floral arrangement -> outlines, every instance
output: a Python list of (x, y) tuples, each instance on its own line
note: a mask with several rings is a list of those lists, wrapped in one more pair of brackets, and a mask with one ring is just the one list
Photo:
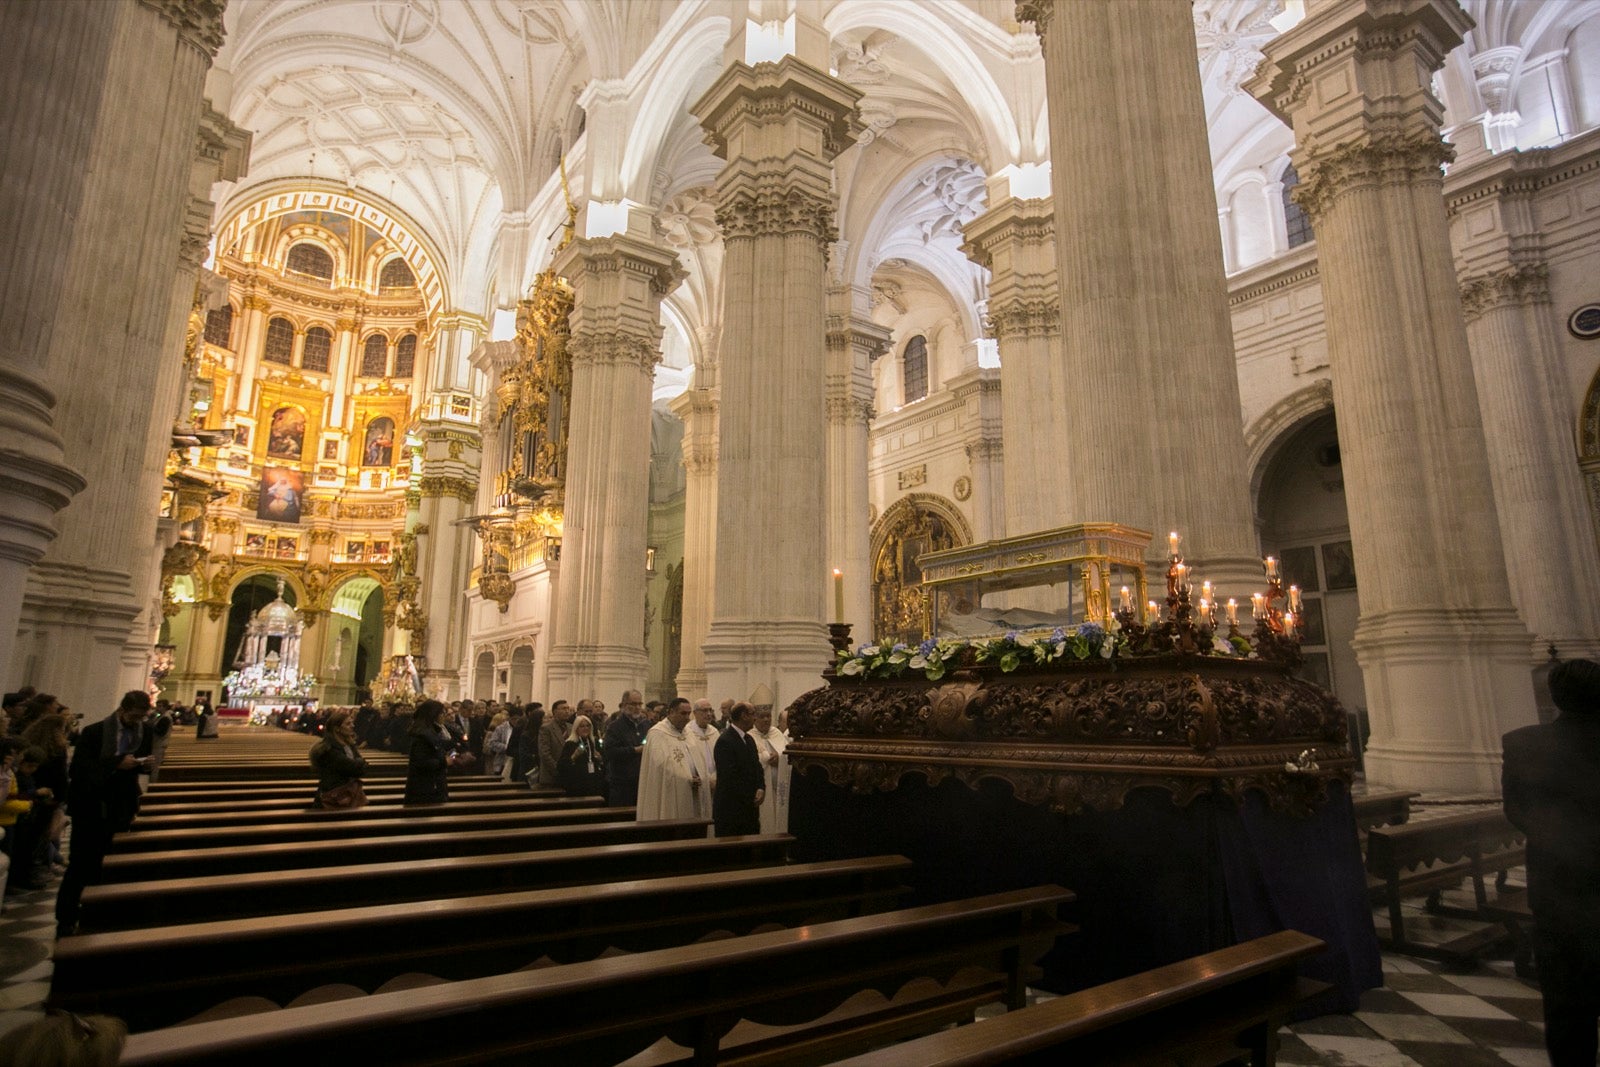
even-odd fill
[(233, 671), (223, 679), (223, 685), (227, 688), (230, 698), (266, 696), (294, 699), (309, 697), (317, 681), (311, 674), (300, 674), (291, 668), (270, 668), (262, 664), (253, 664), (240, 670)]
[(972, 640), (925, 640), (919, 645), (862, 645), (853, 653), (843, 649), (837, 653), (835, 669), (840, 676), (870, 678), (893, 678), (910, 671), (921, 671), (929, 681), (937, 681), (950, 669), (964, 665), (993, 663), (1007, 674), (1025, 666), (1039, 666), (1062, 660), (1113, 659), (1127, 647), (1119, 630), (1110, 631), (1095, 623), (1083, 623), (1070, 632), (1059, 627), (1046, 636), (1031, 636), (1010, 630), (1001, 637)]

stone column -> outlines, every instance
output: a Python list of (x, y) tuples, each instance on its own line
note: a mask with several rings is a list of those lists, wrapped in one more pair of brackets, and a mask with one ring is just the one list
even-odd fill
[(716, 153), (726, 161), (716, 183), (717, 217), (724, 236), (724, 329), (720, 372), (720, 427), (716, 585), (713, 620), (704, 648), (711, 697), (747, 697), (764, 684), (778, 708), (817, 684), (830, 655), (825, 626), (831, 576), (826, 557), (826, 457), (815, 441), (825, 423), (825, 256), (833, 233), (832, 159), (855, 141), (857, 91), (791, 55), (775, 63), (733, 63), (692, 108)]
[(828, 291), (826, 383), (828, 494), (828, 552), (825, 564), (841, 569), (845, 578), (845, 621), (852, 623), (856, 634), (869, 636), (872, 625), (868, 468), (868, 432), (874, 412), (871, 364), (890, 344), (891, 332), (870, 319), (870, 292), (842, 285)]
[(418, 540), (419, 607), (421, 612), (424, 690), (443, 699), (459, 699), (459, 666), (463, 658), (467, 626), (466, 589), (479, 552), (471, 527), (457, 524), (475, 511), (482, 454), (481, 441), (476, 427), (468, 423), (453, 423), (438, 417), (425, 420), (420, 428), (423, 445), (423, 475), (421, 481), (420, 522), (414, 529)]
[[(331, 370), (332, 396), (330, 408), (330, 420), (336, 427), (345, 425), (347, 398), (354, 380), (353, 363), (357, 336), (361, 323), (360, 316), (343, 313), (336, 321), (336, 337)], [(348, 465), (352, 458), (348, 453), (343, 459)], [(348, 445), (352, 449), (360, 446)]]
[(642, 687), (649, 672), (644, 645), (645, 585), (653, 370), (661, 357), (660, 301), (684, 278), (676, 257), (631, 233), (575, 241), (559, 254), (554, 266), (573, 286), (576, 301), (570, 317), (572, 378), (560, 583), (556, 595), (554, 637), (548, 659), (549, 691), (574, 699), (595, 695), (613, 704), (624, 689)]
[(222, 3), (218, 0), (123, 0), (114, 4), (117, 21), (76, 236), (68, 258), (50, 358), (55, 379), (68, 385), (59, 413), (69, 461), (92, 468), (90, 485), (63, 524), (62, 535), (30, 573), (24, 595), (17, 654), (37, 659), (40, 680), (93, 719), (117, 704), (122, 652), (143, 602), (143, 576), (154, 552), (153, 525), (159, 494), (145, 494), (149, 435), (169, 433), (176, 395), (167, 369), (183, 355), (167, 348), (174, 311), (173, 289), (189, 196), (203, 78), (222, 37)]
[[(266, 297), (250, 291), (242, 300), (243, 320), (236, 334), (238, 341), (233, 409), (247, 416), (254, 416), (254, 390), (256, 374), (264, 347), (267, 311), (271, 305)], [(259, 433), (264, 427), (255, 427)]]
[(80, 212), (119, 9), (110, 3), (61, 3), (56, 0), (18, 0), (0, 6), (0, 144), (0, 242), (12, 264), (27, 267), (0, 272), (0, 665), (11, 688), (32, 677), (53, 682), (53, 664), (30, 665), (12, 658), (28, 570), (56, 536), (55, 516), (86, 483), (70, 464), (56, 426), (54, 383), (73, 385), (50, 361), (70, 249), (80, 229)]
[(1069, 484), (1075, 474), (1069, 430), (1061, 400), (1071, 391), (1064, 378), (1061, 348), (1061, 314), (1057, 282), (1052, 206), (1049, 200), (1018, 200), (1003, 189), (987, 212), (966, 224), (964, 252), (976, 263), (989, 271), (988, 320), (1000, 352), (1001, 430), (1008, 482), (1026, 491), (1006, 493), (1002, 536), (1016, 536), (1083, 520), (1071, 514)]
[(707, 680), (702, 646), (710, 629), (716, 560), (718, 423), (716, 390), (709, 388), (687, 389), (670, 403), (670, 408), (683, 422), (682, 456), (686, 474), (684, 517), (684, 581), (680, 667), (674, 683), (679, 694), (696, 700), (707, 696)]
[(1369, 781), (1430, 790), (1498, 792), (1501, 733), (1536, 720), (1529, 664), (1532, 639), (1512, 608), (1498, 523), (1487, 521), (1496, 506), (1441, 190), (1441, 164), (1452, 156), (1439, 131), (1443, 107), (1430, 93), (1430, 77), (1473, 24), (1453, 0), (1339, 0), (1318, 5), (1302, 23), (1267, 46), (1268, 61), (1246, 88), (1295, 128), (1299, 199), (1316, 224), (1332, 377), (1353, 545), (1358, 564), (1360, 616), (1354, 645), (1364, 672), (1372, 730), (1365, 763)]
[(1512, 599), (1536, 639), (1534, 661), (1543, 662), (1552, 643), (1563, 658), (1600, 658), (1600, 604), (1594, 596), (1573, 596), (1573, 590), (1600, 589), (1600, 557), (1590, 522), (1584, 484), (1574, 454), (1570, 421), (1550, 416), (1571, 409), (1545, 260), (1534, 203), (1535, 188), (1546, 167), (1546, 154), (1513, 152), (1452, 169), (1446, 184), (1447, 202), (1455, 222), (1455, 249), (1479, 404), (1485, 425), (1495, 427), (1488, 455)]
[(1117, 521), (1153, 531), (1151, 557), (1165, 559), (1165, 531), (1181, 530), (1190, 563), (1229, 594), (1243, 595), (1263, 584), (1249, 493), (1240, 399), (1193, 20), (1189, 0), (1097, 0), (1093, 3), (1020, 0), (1016, 17), (1036, 23), (1044, 53), (1052, 150), (1052, 186), (1062, 322), (1062, 406), (1071, 445), (1058, 470), (1066, 478), (1066, 522)]

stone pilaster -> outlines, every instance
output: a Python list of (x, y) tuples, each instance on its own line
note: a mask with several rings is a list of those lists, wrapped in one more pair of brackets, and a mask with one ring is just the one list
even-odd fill
[(1451, 170), (1445, 194), (1455, 227), (1455, 250), (1479, 404), (1485, 427), (1492, 427), (1493, 447), (1487, 450), (1512, 598), (1536, 638), (1535, 661), (1542, 661), (1552, 643), (1563, 657), (1600, 658), (1600, 603), (1593, 597), (1572, 595), (1572, 589), (1600, 589), (1600, 557), (1591, 527), (1582, 476), (1574, 457), (1570, 424), (1549, 414), (1570, 409), (1544, 251), (1534, 207), (1535, 191), (1547, 168), (1548, 152), (1512, 152)]
[(1232, 595), (1260, 588), (1261, 574), (1249, 495), (1241, 409), (1192, 12), (1189, 0), (1101, 0), (1091, 3), (1021, 0), (1016, 17), (1034, 22), (1042, 37), (1052, 147), (1052, 184), (1062, 324), (1061, 400), (1071, 444), (1059, 467), (1069, 469), (1064, 522), (1117, 521), (1153, 531), (1152, 557), (1165, 557), (1165, 530), (1182, 530), (1190, 563)]
[(430, 695), (449, 700), (461, 698), (459, 666), (466, 654), (467, 612), (466, 592), (472, 568), (479, 561), (476, 541), (470, 526), (458, 524), (475, 511), (482, 458), (482, 441), (475, 425), (430, 418), (419, 427), (423, 451), (423, 474), (418, 524), (412, 528), (417, 537), (418, 605), (421, 615), (413, 620), (422, 626), (424, 688)]
[(840, 285), (828, 291), (827, 346), (827, 382), (828, 545), (827, 566), (840, 569), (845, 577), (845, 618), (860, 634), (869, 631), (872, 623), (868, 467), (868, 434), (873, 413), (872, 361), (888, 349), (892, 333), (870, 319), (870, 292)]
[(189, 201), (203, 78), (221, 34), (221, 0), (119, 1), (114, 34), (77, 232), (69, 254), (50, 358), (53, 378), (65, 386), (59, 413), (69, 461), (93, 470), (89, 486), (63, 521), (62, 535), (28, 576), (16, 653), (39, 662), (40, 679), (92, 718), (110, 711), (125, 680), (123, 655), (144, 598), (143, 577), (155, 548), (153, 533), (158, 494), (146, 495), (149, 435), (169, 433), (175, 408), (171, 365), (182, 360), (182, 351), (169, 349), (174, 317), (188, 310), (172, 296)]
[(683, 422), (682, 456), (686, 474), (684, 514), (684, 581), (680, 667), (674, 683), (679, 694), (694, 699), (708, 697), (703, 645), (710, 627), (716, 562), (718, 426), (717, 397), (714, 389), (694, 388), (681, 394), (671, 402), (671, 409)]
[(1314, 219), (1351, 534), (1358, 565), (1360, 616), (1354, 645), (1363, 671), (1373, 734), (1365, 757), (1369, 781), (1425, 790), (1498, 791), (1502, 732), (1537, 720), (1530, 675), (1531, 638), (1512, 608), (1498, 523), (1482, 521), (1494, 513), (1495, 499), (1441, 189), (1441, 166), (1451, 155), (1439, 132), (1443, 105), (1431, 95), (1429, 78), (1472, 25), (1455, 0), (1337, 0), (1314, 6), (1305, 21), (1266, 46), (1268, 60), (1246, 88), (1295, 128), (1299, 201)]
[[(255, 416), (254, 395), (256, 374), (264, 348), (267, 314), (270, 304), (264, 295), (252, 292), (244, 297), (241, 304), (242, 320), (236, 329), (237, 373), (234, 378), (233, 409), (247, 416)], [(257, 427), (258, 432), (265, 428)]]
[(643, 644), (651, 423), (651, 392), (654, 367), (660, 360), (660, 302), (684, 277), (675, 255), (626, 233), (608, 237), (576, 240), (559, 254), (553, 267), (572, 283), (576, 300), (570, 317), (572, 376), (561, 572), (556, 597), (554, 636), (548, 660), (548, 686), (570, 699), (594, 696), (613, 704), (623, 690), (642, 687), (650, 670)]
[(1057, 280), (1052, 208), (1049, 200), (1019, 200), (1007, 195), (966, 226), (964, 250), (973, 261), (989, 271), (988, 304), (989, 329), (997, 341), (1000, 354), (1001, 430), (1007, 480), (1025, 490), (1005, 494), (1002, 536), (1016, 536), (1073, 523), (1069, 503), (1075, 467), (1070, 461), (1071, 437), (1061, 400), (1070, 390), (1062, 378), (1061, 313)]
[(70, 463), (56, 425), (57, 398), (51, 384), (72, 384), (50, 364), (70, 249), (82, 226), (80, 213), (119, 10), (114, 4), (64, 4), (49, 0), (20, 0), (0, 6), (0, 144), (0, 238), (11, 261), (28, 267), (0, 272), (0, 667), (11, 687), (31, 678), (53, 681), (54, 664), (14, 661), (13, 652), (27, 573), (57, 535), (55, 516), (86, 483)]
[(724, 235), (724, 310), (721, 360), (716, 585), (713, 621), (703, 648), (711, 698), (746, 697), (764, 684), (779, 708), (816, 684), (829, 659), (825, 625), (828, 599), (826, 453), (815, 446), (818, 429), (825, 426), (825, 317), (826, 251), (833, 237), (832, 160), (856, 138), (858, 91), (791, 55), (775, 63), (732, 63), (692, 108), (724, 166), (716, 182), (717, 218)]

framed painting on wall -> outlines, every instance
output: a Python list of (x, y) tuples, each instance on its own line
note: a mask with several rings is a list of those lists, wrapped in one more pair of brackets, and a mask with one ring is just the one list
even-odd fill
[(1357, 582), (1351, 541), (1341, 541), (1322, 544), (1322, 556), (1327, 590), (1332, 591), (1356, 588)]

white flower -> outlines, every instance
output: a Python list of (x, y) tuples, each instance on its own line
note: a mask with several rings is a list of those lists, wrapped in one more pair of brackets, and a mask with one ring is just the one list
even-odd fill
[(859, 660), (852, 659), (844, 663), (839, 669), (838, 673), (849, 676), (854, 676), (863, 674), (865, 669), (863, 663)]
[(1102, 641), (1099, 651), (1100, 656), (1105, 659), (1109, 659), (1113, 656), (1115, 648), (1115, 641), (1108, 639)]
[(861, 655), (864, 657), (870, 657), (877, 656), (881, 651), (879, 646), (873, 645), (861, 649)]
[(908, 664), (910, 668), (919, 670), (927, 668), (928, 662), (925, 656), (919, 654), (912, 657)]

